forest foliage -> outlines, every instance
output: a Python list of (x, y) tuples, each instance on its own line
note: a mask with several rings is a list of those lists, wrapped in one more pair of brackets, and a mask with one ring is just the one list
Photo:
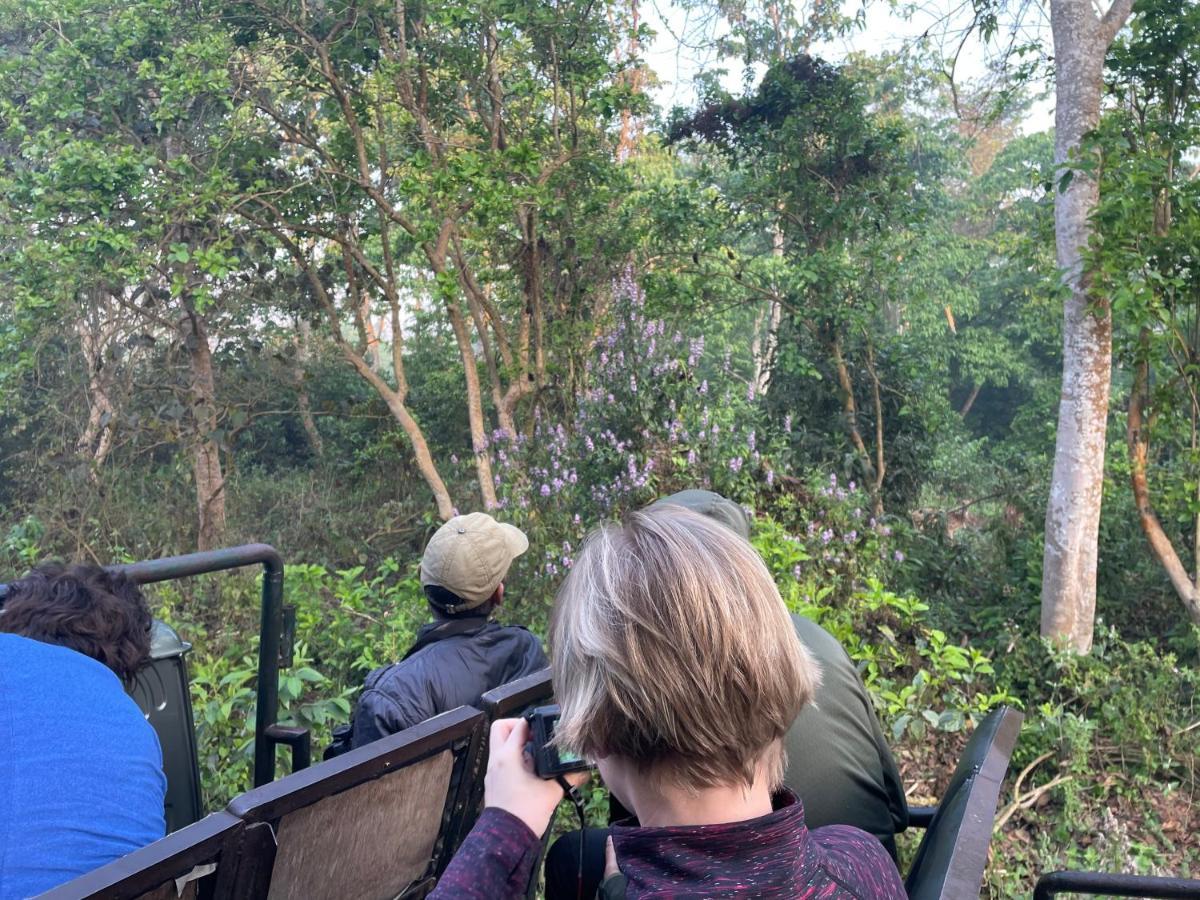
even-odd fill
[[(790, 607), (822, 621), (858, 661), (917, 802), (936, 799), (973, 720), (1003, 702), (1027, 713), (988, 879), (993, 897), (1020, 894), (1040, 872), (1072, 866), (1187, 875), (1196, 865), (1197, 639), (1200, 524), (1198, 209), (1200, 6), (1141, 0), (1107, 55), (1101, 124), (1086, 140), (1100, 192), (1086, 265), (1113, 310), (1113, 379), (1098, 556), (1096, 642), (1089, 656), (1070, 655), (1037, 637), (1045, 518), (1061, 379), (1064, 288), (1056, 265), (1054, 203), (1072, 176), (1054, 168), (1054, 136), (1021, 128), (1033, 88), (1021, 68), (976, 85), (947, 82), (945, 61), (929, 48), (827, 60), (808, 52), (819, 37), (856, 26), (852, 16), (773, 3), (680, 3), (720, 20), (715, 49), (754, 74), (741, 92), (702, 72), (692, 109), (656, 109), (641, 51), (651, 36), (636, 0), (419, 0), (0, 0), (0, 558), (13, 574), (49, 555), (110, 563), (263, 540), (282, 551), (301, 643), (279, 691), (287, 715), (326, 736), (347, 715), (366, 671), (401, 656), (426, 615), (414, 568), (426, 537), (453, 511), (489, 508), (531, 536), (510, 577), (503, 616), (542, 632), (555, 589), (590, 526), (675, 490), (701, 485), (724, 493), (755, 513), (755, 540)], [(155, 589), (157, 610), (192, 643), (193, 693), (210, 806), (246, 787), (255, 680), (256, 593), (248, 579), (225, 577)]]

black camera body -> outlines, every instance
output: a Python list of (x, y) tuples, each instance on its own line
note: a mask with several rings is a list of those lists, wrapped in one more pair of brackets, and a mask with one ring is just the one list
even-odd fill
[(556, 703), (537, 707), (527, 712), (524, 717), (530, 724), (530, 739), (526, 747), (533, 761), (535, 773), (541, 778), (551, 780), (572, 772), (587, 771), (593, 766), (581, 757), (565, 756), (552, 743), (560, 713), (560, 708)]

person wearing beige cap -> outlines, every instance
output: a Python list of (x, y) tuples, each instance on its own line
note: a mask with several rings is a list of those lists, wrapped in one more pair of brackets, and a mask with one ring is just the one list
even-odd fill
[(485, 513), (477, 512), (451, 518), (431, 537), (421, 561), (420, 578), (434, 621), (420, 629), (416, 643), (400, 661), (370, 673), (355, 711), (351, 743), (355, 748), (462, 705), (477, 705), (483, 693), (549, 666), (539, 639), (522, 627), (501, 625), (490, 618), (504, 598), (504, 581), (513, 560), (530, 547), (526, 534), (512, 525), (501, 523)]

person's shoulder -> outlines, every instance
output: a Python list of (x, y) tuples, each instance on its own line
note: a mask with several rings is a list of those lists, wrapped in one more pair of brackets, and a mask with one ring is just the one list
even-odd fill
[(161, 750), (156, 733), (144, 714), (116, 674), (101, 662), (72, 649), (10, 634), (0, 634), (0, 669), (7, 692), (6, 705), (21, 704), (30, 709), (37, 707), (57, 709), (67, 719), (88, 730), (87, 739), (103, 746), (110, 739), (127, 753), (142, 753), (161, 762)]
[(821, 658), (846, 656), (846, 652), (838, 639), (831, 633), (817, 622), (805, 616), (792, 612), (790, 616), (797, 634), (806, 648), (815, 655)]
[(474, 637), (490, 643), (507, 643), (524, 644), (541, 646), (541, 640), (525, 626), (517, 624), (503, 623), (491, 619)]
[(11, 633), (0, 633), (0, 663), (5, 668), (17, 668), (18, 661), (38, 652), (32, 645), (39, 643)]
[(89, 685), (101, 685), (121, 689), (121, 682), (115, 673), (101, 662), (69, 648), (17, 635), (2, 633), (0, 637), (0, 660), (5, 664), (4, 668), (21, 675), (27, 680), (50, 678), (56, 683), (82, 682)]
[(11, 633), (0, 633), (0, 660), (14, 667), (19, 659), (23, 667), (31, 662), (54, 662), (62, 652), (74, 652), (61, 647)]
[(378, 689), (380, 684), (387, 681), (397, 669), (401, 669), (406, 660), (397, 661), (374, 669), (369, 672), (364, 681), (363, 689), (363, 693)]
[(831, 878), (855, 896), (880, 900), (901, 899), (906, 897), (896, 865), (880, 841), (872, 835), (849, 825), (831, 825), (809, 830), (821, 866)]
[(416, 694), (425, 692), (429, 675), (432, 660), (427, 652), (433, 647), (427, 647), (412, 656), (376, 670), (371, 673), (365, 681), (360, 703), (371, 705), (381, 699), (384, 704), (408, 702)]
[(537, 669), (544, 666), (546, 661), (544, 646), (541, 639), (534, 633), (524, 626), (518, 625), (505, 625), (506, 633), (513, 641), (521, 646), (525, 655)]
[(526, 642), (541, 644), (540, 639), (531, 631), (526, 626), (514, 624), (505, 624), (498, 626), (517, 639)]

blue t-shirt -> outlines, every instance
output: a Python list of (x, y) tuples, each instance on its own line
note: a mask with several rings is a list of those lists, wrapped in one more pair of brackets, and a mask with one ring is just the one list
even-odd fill
[(24, 900), (107, 863), (165, 835), (164, 803), (166, 786), (158, 737), (114, 673), (103, 664), (72, 650), (0, 632), (0, 900)]

